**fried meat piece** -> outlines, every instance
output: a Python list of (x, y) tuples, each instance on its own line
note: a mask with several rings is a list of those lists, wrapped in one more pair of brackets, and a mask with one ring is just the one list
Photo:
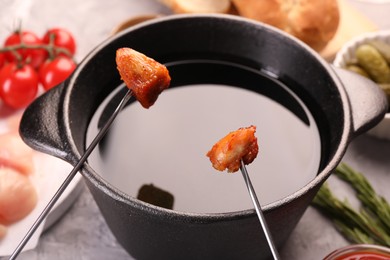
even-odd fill
[(124, 81), (128, 88), (132, 90), (134, 95), (144, 108), (148, 108), (153, 105), (162, 91), (169, 87), (170, 81), (171, 79), (167, 68), (153, 59), (146, 56), (145, 55), (130, 48), (121, 48), (116, 51), (116, 60), (117, 68), (121, 77)]
[(228, 172), (235, 172), (239, 170), (240, 166), (240, 162), (242, 159), (245, 165), (250, 164), (256, 157), (258, 153), (258, 149), (257, 138), (255, 137), (256, 127), (254, 126), (243, 128), (239, 128), (238, 130), (231, 132), (223, 138), (217, 142), (207, 154), (211, 161), (212, 165), (216, 170), (223, 171), (227, 169)]

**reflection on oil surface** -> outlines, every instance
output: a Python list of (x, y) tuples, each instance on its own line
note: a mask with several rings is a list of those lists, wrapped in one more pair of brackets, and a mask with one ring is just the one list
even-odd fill
[[(89, 159), (89, 164), (111, 184), (132, 196), (136, 197), (139, 189), (142, 185), (151, 183), (173, 194), (175, 198), (174, 210), (201, 213), (226, 212), (253, 208), (242, 177), (240, 173), (232, 174), (218, 172), (212, 168), (211, 164), (205, 155), (214, 143), (231, 131), (243, 126), (256, 125), (259, 145), (259, 154), (257, 159), (247, 167), (261, 204), (266, 204), (282, 198), (296, 191), (311, 180), (318, 171), (321, 147), (319, 133), (313, 118), (300, 101), (296, 101), (306, 113), (309, 124), (303, 121), (288, 109), (266, 96), (244, 89), (219, 84), (201, 84), (169, 89), (162, 93), (155, 105), (147, 110), (135, 102), (125, 108), (117, 118), (104, 143), (104, 149), (96, 149)], [(88, 144), (97, 132), (97, 124), (103, 109), (114, 93), (98, 109), (90, 125), (87, 135)]]

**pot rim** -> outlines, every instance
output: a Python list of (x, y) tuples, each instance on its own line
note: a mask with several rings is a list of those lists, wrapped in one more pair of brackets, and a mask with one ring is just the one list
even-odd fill
[[(80, 74), (88, 63), (95, 55), (108, 46), (112, 42), (126, 34), (152, 24), (184, 19), (200, 19), (204, 18), (225, 19), (229, 19), (261, 26), (271, 31), (275, 31), (294, 41), (313, 56), (329, 74), (334, 81), (334, 85), (338, 90), (345, 115), (344, 116), (343, 132), (336, 151), (325, 167), (309, 182), (298, 190), (283, 198), (264, 205), (262, 205), (263, 211), (271, 211), (302, 196), (312, 189), (319, 189), (320, 185), (330, 176), (331, 172), (341, 160), (347, 148), (352, 130), (352, 115), (350, 102), (346, 92), (340, 79), (331, 67), (320, 55), (305, 44), (283, 31), (266, 24), (245, 18), (227, 14), (176, 14), (165, 16), (146, 21), (133, 26), (107, 39), (93, 49), (82, 61), (76, 69), (69, 80), (67, 86), (64, 90), (64, 99), (63, 106), (64, 112), (65, 130), (68, 136), (72, 136), (69, 124), (69, 107), (65, 104), (69, 104), (70, 100), (72, 87)], [(116, 199), (139, 209), (145, 209), (150, 213), (157, 215), (169, 215), (170, 218), (184, 218), (196, 221), (208, 219), (212, 221), (223, 220), (251, 217), (256, 215), (255, 209), (249, 209), (229, 212), (217, 213), (203, 213), (185, 212), (167, 209), (143, 202), (131, 196), (120, 190), (108, 182), (102, 177), (86, 162), (81, 171), (84, 177), (85, 177), (106, 194)], [(82, 156), (79, 152), (73, 138), (69, 138), (70, 148), (79, 160)]]

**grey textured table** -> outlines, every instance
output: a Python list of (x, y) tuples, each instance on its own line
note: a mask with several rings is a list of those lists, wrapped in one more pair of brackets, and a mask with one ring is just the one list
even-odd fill
[[(156, 13), (169, 14), (169, 10), (154, 0), (112, 0), (108, 1), (98, 0), (85, 0), (81, 1), (73, 0), (62, 1), (42, 0), (0, 0), (0, 39), (4, 39), (20, 18), (24, 28), (32, 30), (41, 35), (48, 27), (61, 26), (71, 29), (78, 41), (77, 59), (80, 60), (93, 48), (108, 37), (112, 29), (123, 20), (133, 16)], [(37, 248), (20, 255), (19, 259), (39, 260), (58, 259), (93, 259), (97, 260), (116, 259), (133, 259), (121, 247), (116, 241), (106, 224), (88, 190), (84, 189), (80, 196), (72, 207), (59, 221), (43, 234)], [(335, 230), (330, 222), (310, 206), (289, 239), (281, 251), (282, 259), (301, 260), (307, 260), (320, 259), (332, 250), (348, 244)], [(359, 170), (366, 173), (379, 193), (390, 199), (390, 190), (388, 186), (390, 179), (390, 142), (373, 138), (367, 135), (363, 135), (352, 142), (345, 156), (344, 160)], [(350, 0), (349, 2), (366, 15), (382, 29), (390, 29), (390, 20), (387, 16), (390, 12), (390, 4), (381, 5), (369, 4), (363, 1)], [(336, 188), (341, 186), (331, 178), (334, 183)]]

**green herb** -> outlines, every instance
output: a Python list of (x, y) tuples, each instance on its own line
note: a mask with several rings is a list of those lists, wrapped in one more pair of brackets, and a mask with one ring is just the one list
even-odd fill
[(378, 195), (364, 175), (361, 173), (356, 171), (346, 164), (342, 162), (336, 169), (336, 175), (343, 180), (347, 182), (354, 188), (357, 193), (357, 197), (362, 203), (370, 212), (371, 214), (376, 216), (381, 223), (383, 229), (390, 235), (390, 206), (384, 197)]
[(336, 170), (336, 176), (350, 184), (353, 189), (357, 192), (357, 197), (363, 205), (358, 212), (349, 204), (347, 200), (343, 201), (339, 200), (330, 190), (328, 183), (323, 184), (313, 201), (312, 205), (318, 209), (323, 213), (332, 219), (337, 229), (349, 240), (355, 243), (377, 244), (386, 246), (390, 246), (390, 231), (389, 227), (390, 223), (390, 207), (386, 200), (382, 197), (378, 196), (366, 178), (362, 174), (355, 171), (344, 163), (338, 166)]

